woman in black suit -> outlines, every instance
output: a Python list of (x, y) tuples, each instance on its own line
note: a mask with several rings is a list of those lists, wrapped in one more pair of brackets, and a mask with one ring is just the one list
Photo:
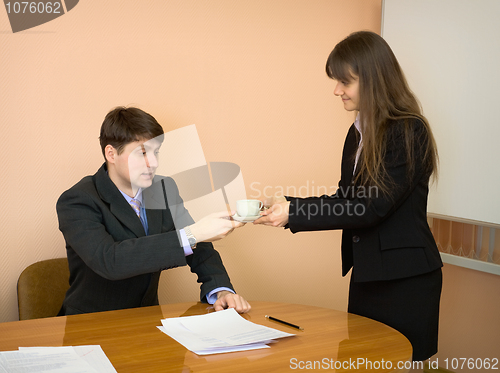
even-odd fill
[(438, 317), (442, 281), (441, 270), (442, 264), (437, 247), (427, 223), (426, 214), (429, 178), (435, 173), (437, 166), (437, 150), (431, 130), (416, 98), (410, 90), (395, 56), (383, 38), (372, 32), (363, 31), (351, 34), (334, 48), (327, 60), (326, 69), (328, 76), (336, 81), (334, 93), (342, 99), (345, 109), (357, 113), (356, 121), (349, 129), (344, 145), (339, 186), (337, 192), (331, 196), (302, 198), (288, 197), (274, 198), (269, 207), (255, 223), (289, 228), (293, 232), (342, 229), (342, 264), (344, 277), (352, 267), (348, 311), (380, 321), (402, 332), (413, 345), (413, 361), (425, 360), (437, 352)]

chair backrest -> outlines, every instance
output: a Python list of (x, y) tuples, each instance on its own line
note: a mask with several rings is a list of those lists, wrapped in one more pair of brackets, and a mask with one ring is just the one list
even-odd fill
[(69, 287), (69, 271), (67, 258), (59, 258), (40, 261), (29, 266), (20, 274), (17, 286), (19, 314), (19, 319), (23, 320), (40, 318), (57, 316), (63, 302), (66, 292)]

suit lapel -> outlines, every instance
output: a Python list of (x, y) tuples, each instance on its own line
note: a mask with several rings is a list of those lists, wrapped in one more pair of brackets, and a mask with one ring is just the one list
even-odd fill
[(164, 213), (168, 208), (166, 204), (163, 189), (163, 185), (162, 178), (156, 176), (151, 187), (143, 190), (143, 202), (146, 209), (147, 221), (148, 219), (149, 234), (156, 234), (161, 233), (164, 218), (165, 218)]
[(95, 181), (96, 189), (102, 200), (109, 204), (109, 210), (119, 221), (133, 232), (138, 238), (146, 235), (141, 222), (132, 208), (109, 177), (107, 173), (106, 165), (104, 164), (95, 175)]
[(162, 210), (154, 210), (148, 209), (150, 210), (146, 210), (147, 219), (148, 223), (149, 235), (161, 233), (162, 223)]
[(346, 139), (343, 151), (342, 159), (341, 172), (341, 178), (340, 185), (344, 191), (348, 191), (349, 187), (352, 183), (354, 168), (356, 152), (358, 147), (359, 139), (359, 135), (354, 125), (352, 125), (349, 130)]
[[(341, 180), (339, 184), (342, 193), (344, 193), (344, 198), (352, 192), (353, 184), (352, 186), (355, 161), (356, 154), (360, 139), (359, 134), (353, 123), (349, 130), (344, 146), (342, 158), (341, 173)], [(342, 248), (341, 252), (342, 262), (342, 273), (344, 277), (353, 265), (352, 235), (349, 230), (344, 230), (342, 236)]]

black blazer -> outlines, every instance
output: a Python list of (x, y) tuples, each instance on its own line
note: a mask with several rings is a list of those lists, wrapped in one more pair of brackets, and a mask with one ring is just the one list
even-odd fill
[[(60, 314), (75, 314), (128, 308), (158, 304), (157, 289), (161, 271), (167, 269), (186, 265), (190, 265), (192, 271), (198, 275), (198, 282), (202, 283), (200, 299), (205, 300), (206, 295), (212, 290), (218, 287), (233, 288), (219, 255), (210, 243), (199, 243), (193, 254), (186, 258), (177, 231), (193, 221), (184, 207), (175, 182), (170, 178), (157, 178), (151, 187), (143, 191), (149, 230), (147, 237), (138, 217), (107, 174), (105, 164), (94, 175), (86, 177), (61, 195), (56, 205), (60, 229), (65, 239), (70, 272), (70, 287), (66, 294)], [(171, 209), (167, 205), (176, 207)]]
[[(402, 123), (392, 123), (388, 138), (385, 162), (389, 175), (395, 184), (389, 196), (383, 196), (374, 188), (357, 187), (353, 185), (354, 162), (359, 140), (359, 134), (354, 125), (350, 127), (344, 145), (341, 168), (341, 178), (337, 192), (331, 196), (304, 198), (290, 198), (290, 212), (288, 226), (292, 232), (339, 229), (343, 229), (342, 242), (342, 275), (345, 276), (352, 267), (352, 281), (360, 282), (369, 281), (388, 280), (413, 276), (429, 272), (441, 267), (442, 263), (435, 241), (428, 225), (426, 216), (429, 174), (419, 161), (415, 166), (415, 171), (411, 179), (407, 177), (408, 166), (401, 127)], [(427, 142), (423, 124), (417, 120), (412, 120), (411, 125), (417, 137)], [(417, 160), (422, 159), (422, 144), (417, 144), (414, 149)]]

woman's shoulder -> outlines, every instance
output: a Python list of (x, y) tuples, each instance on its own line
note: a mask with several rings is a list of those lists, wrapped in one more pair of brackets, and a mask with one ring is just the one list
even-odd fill
[(422, 118), (415, 116), (410, 116), (394, 119), (389, 119), (387, 122), (387, 134), (389, 139), (396, 139), (399, 137), (411, 134), (418, 137), (427, 134), (427, 126), (425, 122)]
[(418, 116), (403, 116), (405, 117), (396, 118), (392, 118), (387, 120), (388, 127), (391, 128), (397, 129), (398, 128), (408, 128), (417, 129), (424, 128), (425, 124), (424, 119)]

